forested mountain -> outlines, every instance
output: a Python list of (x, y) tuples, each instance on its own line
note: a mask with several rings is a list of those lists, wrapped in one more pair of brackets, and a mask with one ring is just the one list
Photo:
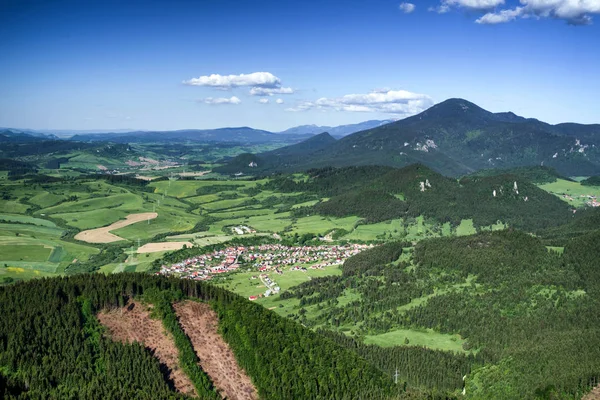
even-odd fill
[(370, 223), (391, 219), (423, 216), (433, 218), (442, 223), (449, 222), (456, 226), (463, 219), (473, 219), (475, 226), (489, 226), (499, 221), (525, 230), (534, 231), (567, 223), (574, 217), (569, 205), (517, 175), (506, 174), (484, 177), (465, 177), (459, 181), (444, 176), (423, 165), (417, 164), (400, 169), (372, 166), (316, 169), (309, 171), (309, 180), (297, 182), (288, 175), (273, 179), (266, 185), (267, 189), (291, 192), (313, 192), (331, 199), (313, 206), (296, 209), (298, 215), (314, 213), (339, 217), (357, 215), (364, 218)]
[(563, 175), (591, 175), (600, 173), (600, 125), (562, 124), (552, 125), (533, 119), (524, 118), (511, 113), (493, 113), (485, 110), (472, 103), (462, 99), (448, 99), (415, 116), (347, 136), (325, 148), (314, 152), (297, 163), (271, 167), (268, 171), (289, 171), (328, 166), (374, 165), (404, 166), (417, 162), (422, 163), (447, 176), (459, 176), (483, 169), (538, 165), (551, 166)]

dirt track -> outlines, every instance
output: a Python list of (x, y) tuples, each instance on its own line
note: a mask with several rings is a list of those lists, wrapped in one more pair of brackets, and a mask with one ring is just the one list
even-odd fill
[(195, 389), (192, 383), (188, 377), (178, 366), (178, 352), (171, 335), (166, 332), (159, 319), (151, 319), (149, 316), (150, 312), (144, 306), (137, 302), (133, 302), (124, 308), (107, 312), (102, 312), (97, 315), (98, 319), (108, 330), (112, 339), (116, 341), (125, 342), (132, 342), (136, 341), (142, 343), (148, 348), (154, 351), (154, 355), (159, 359), (160, 363), (166, 365), (169, 370), (169, 378), (173, 383), (176, 390), (183, 393), (196, 395)]
[(192, 248), (193, 244), (189, 242), (161, 242), (159, 243), (148, 243), (138, 248), (137, 253), (149, 253), (163, 251), (173, 250), (177, 250), (182, 249), (184, 245)]
[(146, 213), (130, 214), (123, 220), (118, 221), (106, 227), (83, 231), (75, 235), (75, 239), (91, 243), (108, 243), (123, 240), (124, 239), (109, 232), (118, 229), (139, 222), (157, 218), (158, 214), (154, 212)]
[(223, 397), (232, 400), (249, 400), (258, 399), (258, 394), (247, 374), (239, 367), (229, 346), (217, 332), (218, 322), (217, 315), (208, 304), (187, 301), (173, 305), (185, 332), (189, 337), (200, 360), (201, 367), (209, 376)]

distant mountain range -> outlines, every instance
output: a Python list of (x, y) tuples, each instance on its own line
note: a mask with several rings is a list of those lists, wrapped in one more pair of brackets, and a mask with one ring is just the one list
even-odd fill
[[(285, 144), (298, 142), (324, 132), (329, 132), (332, 136), (341, 137), (360, 131), (380, 126), (393, 121), (391, 120), (371, 120), (355, 124), (344, 125), (333, 127), (327, 126), (305, 125), (291, 128), (281, 132), (273, 132), (247, 127), (229, 127), (214, 129), (189, 129), (169, 131), (114, 130), (116, 131), (90, 130), (40, 130), (5, 128), (0, 128), (0, 135), (13, 137), (12, 141), (19, 141), (19, 137), (25, 141), (32, 140), (31, 137), (45, 140), (61, 138), (76, 141), (102, 141), (122, 143), (135, 143), (176, 141), (217, 142), (255, 143), (281, 143)], [(0, 141), (7, 141), (1, 137)]]
[(297, 135), (302, 134), (318, 134), (326, 132), (335, 137), (342, 137), (357, 132), (378, 127), (395, 121), (390, 119), (391, 120), (370, 120), (355, 124), (342, 125), (334, 127), (328, 126), (307, 125), (303, 125), (291, 128), (278, 133), (282, 134), (293, 134)]
[(51, 134), (47, 135), (39, 132), (29, 131), (22, 131), (14, 129), (8, 128), (0, 128), (0, 143), (18, 143), (33, 142), (43, 140), (53, 140), (58, 139), (56, 136)]
[[(509, 168), (531, 165), (542, 165), (552, 167), (564, 175), (596, 175), (600, 173), (600, 125), (586, 125), (571, 123), (552, 125), (533, 119), (518, 116), (511, 112), (492, 113), (464, 99), (448, 99), (415, 116), (352, 134), (315, 149), (298, 147), (301, 143), (277, 151), (295, 153), (296, 157), (286, 158), (278, 157), (272, 152), (250, 156), (246, 154), (230, 161), (229, 167), (239, 167), (239, 172), (246, 173), (305, 170), (310, 168), (330, 166), (381, 165), (401, 167), (416, 163), (422, 163), (445, 175), (459, 176), (483, 169), (498, 168)], [(243, 166), (242, 162), (251, 159), (256, 167)]]

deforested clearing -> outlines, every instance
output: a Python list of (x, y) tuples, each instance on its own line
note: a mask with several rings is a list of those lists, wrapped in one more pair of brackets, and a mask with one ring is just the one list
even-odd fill
[(75, 239), (91, 243), (109, 243), (122, 240), (124, 239), (109, 232), (135, 223), (152, 219), (157, 218), (158, 214), (154, 212), (150, 212), (148, 213), (144, 213), (130, 214), (123, 220), (118, 221), (108, 226), (79, 232), (75, 237)]
[(600, 385), (598, 385), (590, 392), (588, 394), (584, 396), (582, 400), (600, 400)]
[(178, 351), (172, 337), (163, 327), (161, 320), (150, 318), (150, 309), (138, 302), (133, 301), (123, 308), (102, 312), (97, 315), (99, 322), (106, 327), (110, 336), (113, 340), (126, 343), (139, 342), (152, 351), (159, 361), (167, 367), (169, 371), (168, 376), (177, 391), (185, 394), (196, 395), (195, 389), (190, 379), (178, 366)]
[(209, 376), (215, 386), (224, 398), (233, 400), (240, 399), (258, 399), (258, 394), (247, 374), (239, 366), (230, 347), (223, 339), (218, 332), (218, 317), (208, 304), (189, 301), (173, 304), (185, 333), (189, 336), (200, 361), (202, 368)]

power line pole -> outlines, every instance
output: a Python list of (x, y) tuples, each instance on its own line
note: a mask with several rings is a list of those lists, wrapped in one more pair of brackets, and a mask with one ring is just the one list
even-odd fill
[(398, 382), (398, 375), (399, 377), (398, 369), (396, 368), (394, 377), (395, 379), (395, 384), (399, 383)]

